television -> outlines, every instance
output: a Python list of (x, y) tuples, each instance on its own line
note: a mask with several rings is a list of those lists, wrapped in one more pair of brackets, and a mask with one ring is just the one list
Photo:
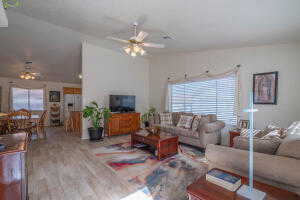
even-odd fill
[(111, 112), (135, 112), (135, 96), (133, 95), (110, 95), (109, 101), (109, 105)]

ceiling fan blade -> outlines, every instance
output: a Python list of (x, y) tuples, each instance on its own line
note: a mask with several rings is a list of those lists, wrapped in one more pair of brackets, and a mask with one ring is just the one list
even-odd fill
[(141, 31), (140, 31), (135, 40), (139, 42), (143, 41), (149, 34), (147, 32)]
[(163, 44), (149, 43), (142, 43), (143, 46), (148, 47), (159, 48), (163, 48), (166, 46)]
[(120, 42), (125, 43), (129, 43), (129, 41), (127, 40), (122, 39), (113, 37), (107, 37), (107, 39), (108, 39)]

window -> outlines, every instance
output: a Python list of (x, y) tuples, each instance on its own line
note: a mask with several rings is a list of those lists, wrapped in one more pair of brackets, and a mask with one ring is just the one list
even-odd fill
[(32, 110), (36, 111), (43, 110), (44, 107), (43, 102), (44, 97), (43, 96), (44, 92), (43, 89), (28, 89), (16, 88), (12, 88), (12, 101), (13, 109), (16, 110), (23, 109)]
[(237, 121), (237, 117), (235, 113), (235, 105), (236, 75), (230, 75), (230, 76), (223, 78), (209, 80), (205, 81), (201, 81), (185, 83), (174, 84), (170, 86), (170, 110), (173, 112), (190, 112), (198, 114), (216, 114), (219, 120), (221, 120), (228, 124), (236, 125)]

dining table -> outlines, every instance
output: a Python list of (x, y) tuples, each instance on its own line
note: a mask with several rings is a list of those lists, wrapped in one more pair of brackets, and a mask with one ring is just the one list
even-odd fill
[[(0, 132), (1, 132), (0, 134), (6, 134), (8, 130), (7, 125), (7, 115), (9, 114), (5, 113), (0, 113)], [(32, 114), (29, 121), (33, 124), (37, 124), (38, 123), (40, 119), (40, 115), (36, 114)], [(16, 116), (12, 117), (12, 120), (20, 120), (24, 119), (24, 116)], [(32, 127), (38, 127), (36, 126), (32, 125), (34, 126)]]

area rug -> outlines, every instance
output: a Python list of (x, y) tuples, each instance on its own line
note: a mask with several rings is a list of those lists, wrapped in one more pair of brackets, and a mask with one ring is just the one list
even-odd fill
[(149, 196), (149, 192), (153, 200), (186, 200), (186, 187), (197, 179), (205, 174), (207, 170), (207, 165), (203, 161), (205, 153), (201, 149), (186, 145), (180, 145), (178, 154), (169, 158), (159, 161), (148, 151), (142, 149), (132, 148), (131, 149), (129, 141), (125, 143), (115, 144), (104, 147), (99, 147), (93, 151), (100, 161), (110, 168), (120, 177), (124, 179), (136, 189), (140, 193), (145, 191), (145, 195)]
[(136, 151), (136, 149), (132, 149), (131, 146), (130, 142), (126, 142), (122, 143), (114, 144), (97, 148), (93, 149), (93, 153), (97, 156), (105, 156), (114, 154), (127, 153), (125, 154), (131, 153), (135, 151)]
[(179, 154), (163, 161), (156, 167), (136, 176), (129, 180), (129, 182), (135, 185), (137, 189), (142, 188), (145, 186), (148, 188), (151, 193), (153, 200), (187, 200), (186, 187), (205, 174), (207, 169), (204, 165), (202, 166), (197, 163), (194, 163), (190, 160)]
[(180, 152), (186, 156), (196, 161), (202, 162), (206, 162), (205, 157), (205, 150), (200, 148), (189, 145), (181, 144), (180, 143), (179, 148)]

